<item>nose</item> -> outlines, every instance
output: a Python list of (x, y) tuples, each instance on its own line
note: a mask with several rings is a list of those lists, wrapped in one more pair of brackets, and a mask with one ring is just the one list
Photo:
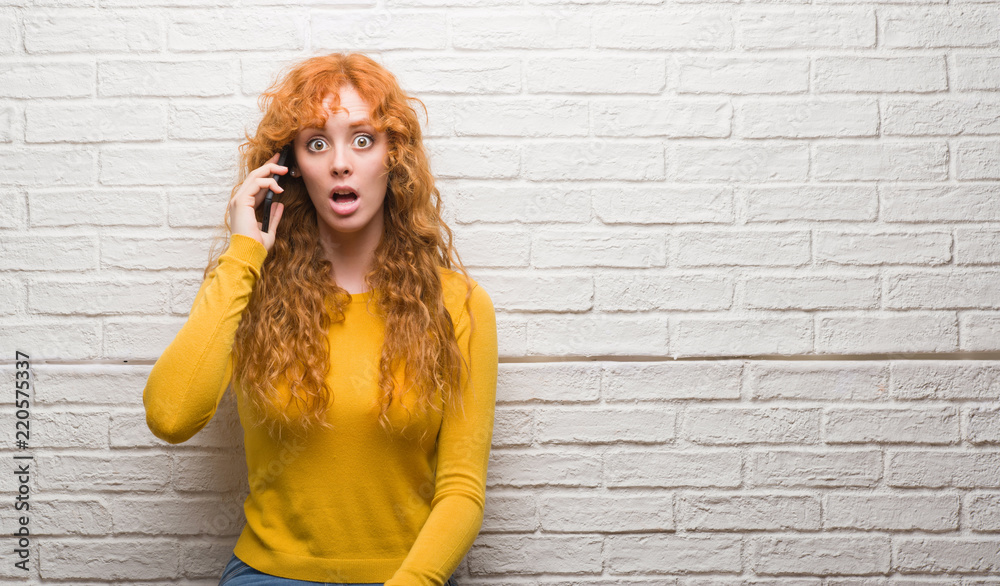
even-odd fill
[(330, 172), (334, 176), (346, 176), (350, 174), (352, 165), (351, 157), (353, 156), (349, 147), (331, 148)]

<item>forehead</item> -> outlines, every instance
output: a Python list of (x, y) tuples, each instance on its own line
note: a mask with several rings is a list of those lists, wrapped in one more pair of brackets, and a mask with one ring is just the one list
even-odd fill
[(339, 107), (337, 111), (333, 113), (334, 101), (334, 93), (329, 93), (323, 98), (321, 103), (323, 108), (328, 114), (332, 114), (337, 117), (348, 117), (352, 121), (365, 119), (369, 117), (370, 106), (366, 103), (353, 87), (347, 86), (342, 86), (337, 93), (339, 97)]

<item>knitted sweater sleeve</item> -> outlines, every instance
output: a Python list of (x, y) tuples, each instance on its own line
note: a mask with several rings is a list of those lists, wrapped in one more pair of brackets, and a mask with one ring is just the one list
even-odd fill
[(240, 234), (232, 234), (228, 249), (220, 256), (218, 264), (203, 282), (194, 300), (188, 320), (153, 366), (143, 391), (147, 425), (155, 436), (173, 444), (185, 442), (197, 433), (211, 420), (230, 381), (232, 370), (231, 353), (236, 331), (267, 253), (266, 248), (253, 238)]
[(465, 313), (456, 328), (458, 345), (469, 366), (469, 373), (463, 384), (461, 413), (446, 411), (439, 434), (437, 471), (431, 511), (402, 565), (384, 586), (440, 586), (449, 578), (471, 547), (481, 527), (484, 509), (487, 466), (492, 438), (498, 366), (498, 347), (494, 307), (488, 294), (478, 285), (473, 288), (470, 300), (471, 325)]

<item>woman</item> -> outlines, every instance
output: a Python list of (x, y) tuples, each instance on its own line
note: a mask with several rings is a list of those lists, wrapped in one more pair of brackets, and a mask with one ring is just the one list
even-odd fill
[[(250, 491), (244, 505), (246, 521), (220, 585), (330, 583), (405, 585), (444, 584), (477, 537), (483, 516), (487, 462), (492, 434), (497, 370), (496, 316), (489, 296), (470, 279), (452, 245), (452, 234), (440, 217), (440, 197), (429, 169), (417, 116), (392, 74), (366, 56), (333, 54), (311, 58), (295, 66), (261, 96), (262, 119), (255, 135), (242, 145), (241, 184), (233, 189), (224, 224), (231, 233), (226, 250), (209, 264), (185, 325), (153, 367), (143, 394), (148, 424), (154, 435), (172, 444), (186, 441), (208, 423), (231, 382), (243, 428)], [(260, 205), (269, 187), (276, 193), (267, 231), (261, 231)], [(277, 152), (291, 140), (295, 162), (280, 167)], [(279, 185), (271, 176), (288, 174)]]

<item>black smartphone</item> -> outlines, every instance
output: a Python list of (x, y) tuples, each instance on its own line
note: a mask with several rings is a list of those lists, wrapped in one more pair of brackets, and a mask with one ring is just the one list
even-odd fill
[[(280, 153), (277, 164), (289, 168), (285, 175), (273, 174), (272, 178), (276, 180), (283, 189), (288, 179), (282, 180), (290, 176), (291, 167), (294, 161), (294, 156), (293, 143), (290, 142), (283, 147)], [(270, 212), (273, 201), (274, 194), (273, 190), (269, 188), (262, 204), (262, 232), (267, 232), (269, 228)]]

